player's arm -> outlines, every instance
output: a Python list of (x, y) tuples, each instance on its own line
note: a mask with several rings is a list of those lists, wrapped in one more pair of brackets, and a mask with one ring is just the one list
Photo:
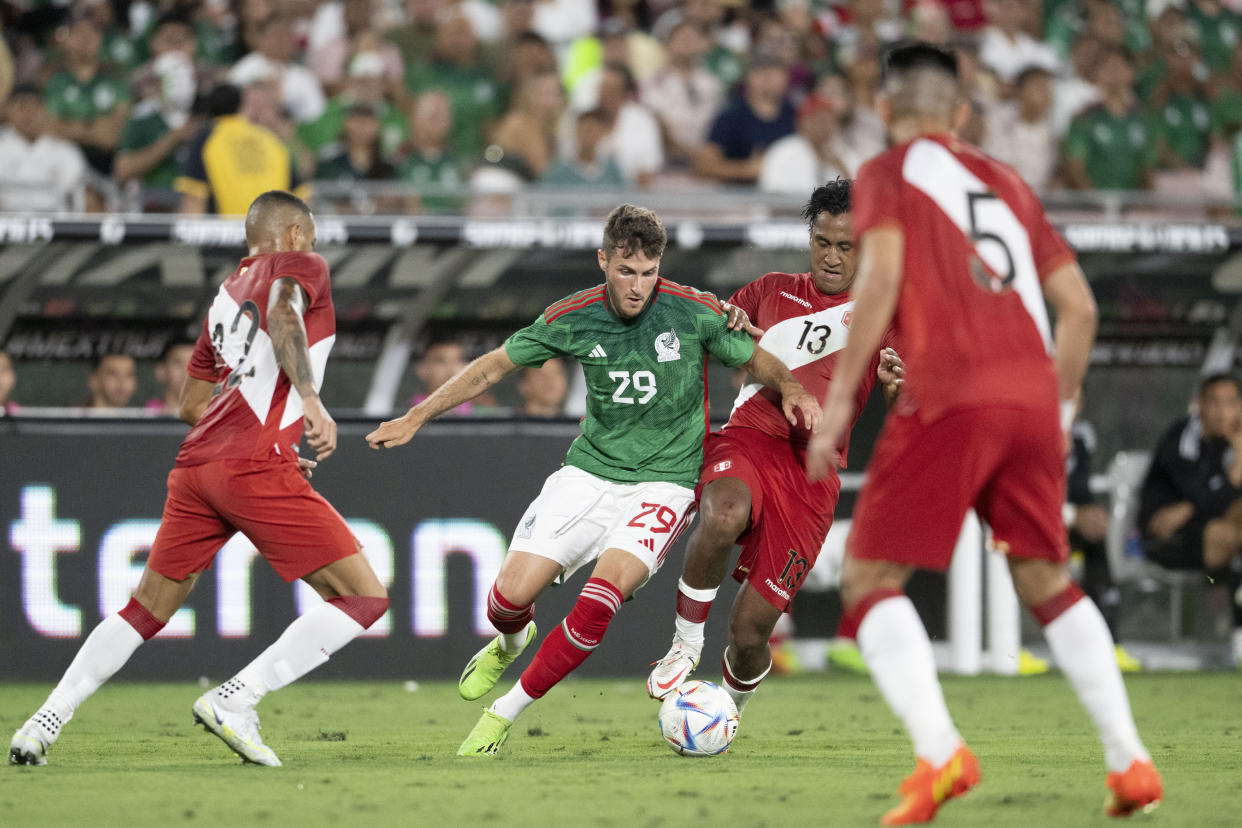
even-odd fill
[(381, 423), (378, 428), (365, 437), (372, 449), (397, 447), (409, 441), (423, 424), (481, 394), (517, 368), (503, 345), (474, 360), (424, 400), (411, 408), (402, 417)]
[(782, 406), (785, 416), (791, 425), (798, 425), (796, 410), (800, 410), (807, 428), (813, 431), (817, 428), (820, 420), (820, 408), (817, 400), (801, 384), (793, 375), (782, 361), (771, 353), (756, 345), (751, 359), (742, 366), (758, 381), (780, 393), (782, 397)]
[(1043, 290), (1045, 298), (1055, 311), (1057, 320), (1054, 335), (1054, 361), (1058, 383), (1058, 391), (1062, 412), (1062, 429), (1068, 431), (1071, 425), (1097, 327), (1097, 310), (1095, 301), (1081, 269), (1076, 262), (1070, 261), (1055, 268), (1043, 281)]
[(216, 383), (188, 376), (183, 386), (179, 403), (179, 418), (191, 426), (196, 425), (215, 393)]
[(305, 292), (293, 278), (277, 278), (272, 285), (267, 312), (267, 329), (278, 363), (288, 378), (294, 390), (302, 398), (305, 432), (308, 444), (316, 453), (318, 461), (324, 459), (335, 450), (337, 435), (336, 423), (321, 402), (315, 386), (307, 335), (303, 320), (307, 299)]

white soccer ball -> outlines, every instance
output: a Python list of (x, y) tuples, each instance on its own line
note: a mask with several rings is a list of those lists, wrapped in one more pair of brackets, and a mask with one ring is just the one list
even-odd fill
[(732, 699), (726, 691), (717, 685), (707, 681), (693, 680), (683, 684), (663, 700), (658, 716), (661, 733), (666, 743), (677, 753), (684, 756), (713, 756), (726, 752), (734, 738), (739, 724), (739, 715)]

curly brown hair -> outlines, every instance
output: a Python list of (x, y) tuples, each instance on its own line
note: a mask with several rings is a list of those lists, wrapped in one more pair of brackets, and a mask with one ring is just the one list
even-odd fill
[(603, 247), (606, 256), (610, 258), (614, 251), (618, 251), (622, 257), (632, 256), (639, 248), (647, 258), (653, 260), (662, 257), (667, 241), (667, 235), (661, 220), (652, 210), (630, 204), (622, 204), (614, 209), (607, 218), (604, 232)]

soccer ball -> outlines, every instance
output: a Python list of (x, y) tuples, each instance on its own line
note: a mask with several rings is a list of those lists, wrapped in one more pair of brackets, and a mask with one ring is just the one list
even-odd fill
[(727, 751), (736, 733), (740, 717), (732, 699), (726, 691), (717, 685), (706, 681), (693, 680), (684, 683), (678, 689), (664, 698), (658, 716), (661, 733), (666, 743), (677, 753), (684, 756), (714, 756)]

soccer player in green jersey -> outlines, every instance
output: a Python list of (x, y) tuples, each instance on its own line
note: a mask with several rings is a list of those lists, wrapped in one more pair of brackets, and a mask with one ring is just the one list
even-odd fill
[(598, 645), (620, 604), (653, 575), (693, 516), (694, 490), (707, 429), (704, 363), (709, 352), (730, 367), (745, 366), (752, 376), (781, 393), (783, 414), (793, 423), (818, 424), (819, 406), (779, 359), (756, 345), (746, 332), (730, 329), (728, 317), (715, 296), (662, 279), (658, 269), (667, 238), (662, 224), (652, 211), (626, 204), (609, 214), (598, 259), (605, 283), (573, 295), (549, 307), (533, 324), (516, 332), (501, 347), (477, 359), (403, 417), (383, 423), (366, 438), (372, 448), (391, 448), (408, 442), (422, 424), (480, 394), (518, 366), (539, 365), (553, 357), (572, 356), (582, 364), (588, 385), (587, 415), (562, 467), (551, 475), (520, 521), (505, 560), (489, 595), (488, 618), (501, 634), (472, 658), (459, 681), (459, 692), (468, 701), (484, 696), (536, 635), (533, 603), (549, 585), (593, 561), (595, 566), (572, 611), (545, 640), (516, 685), (486, 710), (457, 753), (463, 756), (496, 755), (518, 714), (583, 662)]

